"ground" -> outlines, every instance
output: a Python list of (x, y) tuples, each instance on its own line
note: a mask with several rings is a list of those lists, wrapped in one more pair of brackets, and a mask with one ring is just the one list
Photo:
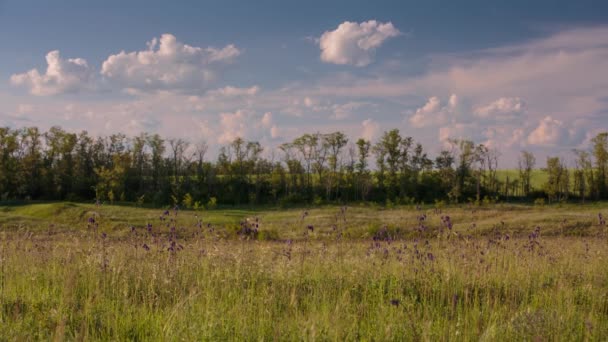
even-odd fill
[(601, 219), (608, 213), (608, 203), (535, 206), (502, 204), (484, 206), (414, 206), (390, 208), (362, 205), (295, 208), (224, 209), (201, 212), (70, 203), (43, 203), (0, 207), (0, 301), (0, 340), (94, 339), (101, 340), (461, 340), (600, 340), (608, 335), (608, 231)]

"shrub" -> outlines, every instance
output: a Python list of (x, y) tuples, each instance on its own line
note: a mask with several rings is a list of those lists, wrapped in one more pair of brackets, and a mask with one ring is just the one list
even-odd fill
[(217, 198), (215, 197), (211, 197), (208, 202), (207, 205), (207, 209), (211, 209), (210, 210), (217, 208)]
[(186, 208), (191, 209), (193, 205), (193, 200), (192, 196), (188, 193), (186, 193), (183, 198), (182, 203)]

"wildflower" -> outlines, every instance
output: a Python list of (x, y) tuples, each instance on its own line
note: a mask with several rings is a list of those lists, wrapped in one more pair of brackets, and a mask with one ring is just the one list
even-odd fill
[(447, 215), (441, 217), (442, 222), (444, 225), (444, 226), (450, 230), (452, 229), (453, 225), (453, 224), (449, 216)]
[(175, 241), (172, 241), (169, 248), (166, 249), (171, 252), (175, 252), (177, 247), (176, 245), (177, 245)]
[(150, 249), (150, 247), (146, 244), (145, 243), (142, 245), (142, 249), (143, 248), (147, 251), (151, 250)]

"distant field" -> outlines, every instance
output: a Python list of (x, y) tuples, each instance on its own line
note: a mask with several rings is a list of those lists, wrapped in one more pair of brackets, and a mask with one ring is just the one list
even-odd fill
[[(548, 178), (547, 173), (539, 169), (532, 170), (531, 181), (531, 185), (533, 189), (542, 189), (543, 185), (547, 182)], [(499, 180), (503, 182), (509, 177), (509, 181), (519, 180), (520, 176), (519, 175), (519, 170), (515, 169), (502, 169), (497, 171), (497, 175)]]
[(608, 215), (608, 203), (552, 206), (532, 206), (499, 204), (486, 207), (466, 206), (433, 208), (359, 206), (288, 209), (238, 209), (195, 212), (65, 203), (0, 206), (0, 340), (296, 340), (603, 340), (608, 334), (608, 230), (597, 214)]

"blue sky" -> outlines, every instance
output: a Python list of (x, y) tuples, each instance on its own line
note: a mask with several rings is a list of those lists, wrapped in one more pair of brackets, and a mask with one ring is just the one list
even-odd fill
[(146, 131), (186, 138), (193, 142), (204, 139), (216, 147), (238, 136), (275, 146), (305, 132), (342, 130), (355, 138), (377, 139), (384, 130), (395, 128), (423, 143), (435, 154), (448, 138), (466, 137), (501, 150), (504, 166), (512, 166), (520, 149), (535, 151), (542, 160), (547, 155), (568, 155), (573, 148), (587, 148), (589, 138), (608, 126), (608, 4), (604, 1), (470, 1), (466, 2), (442, 1), (255, 1), (0, 1), (0, 124), (16, 127), (35, 125), (45, 128), (56, 125), (76, 131), (85, 129), (96, 135), (121, 131), (131, 135)]

